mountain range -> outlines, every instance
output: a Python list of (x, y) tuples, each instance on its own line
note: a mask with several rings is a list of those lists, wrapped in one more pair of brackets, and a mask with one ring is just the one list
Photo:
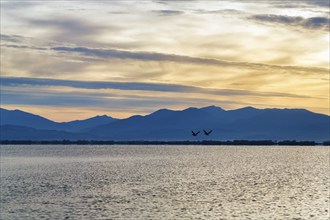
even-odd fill
[[(251, 107), (247, 107), (234, 110), (225, 110), (216, 106), (209, 106), (202, 108), (188, 108), (181, 111), (165, 109), (161, 109), (145, 116), (137, 115), (124, 119), (117, 119), (106, 115), (98, 116), (84, 120), (79, 120), (67, 122), (56, 122), (43, 117), (19, 110), (8, 110), (1, 108), (0, 115), (1, 117), (0, 140), (60, 140), (64, 139), (71, 140), (164, 140), (168, 141), (175, 140), (258, 140), (304, 140), (321, 141), (330, 140), (330, 116), (322, 114), (314, 113), (304, 109), (258, 109)], [(214, 130), (209, 136), (204, 135), (203, 130)], [(201, 131), (198, 136), (193, 137), (191, 131)]]

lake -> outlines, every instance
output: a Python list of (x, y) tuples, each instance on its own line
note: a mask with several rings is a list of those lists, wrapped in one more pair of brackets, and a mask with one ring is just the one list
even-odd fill
[(229, 219), (311, 219), (322, 220), (329, 219), (330, 171), (330, 147), (318, 146), (175, 146), (57, 146), (13, 146), (3, 145), (1, 151), (1, 219)]

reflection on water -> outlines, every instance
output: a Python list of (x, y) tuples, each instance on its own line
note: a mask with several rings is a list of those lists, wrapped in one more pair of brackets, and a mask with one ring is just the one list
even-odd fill
[(287, 147), (269, 146), (265, 147), (223, 146), (100, 146), (1, 146), (1, 219), (166, 219), (324, 219), (329, 219), (329, 190), (330, 147)]

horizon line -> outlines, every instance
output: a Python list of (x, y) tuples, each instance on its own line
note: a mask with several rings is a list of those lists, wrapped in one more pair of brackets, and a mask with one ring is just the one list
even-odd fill
[(251, 106), (247, 106), (234, 109), (225, 109), (219, 106), (215, 105), (208, 105), (210, 106), (198, 107), (190, 107), (177, 110), (175, 109), (164, 108), (160, 108), (158, 109), (145, 114), (133, 114), (127, 117), (121, 118), (117, 118), (110, 116), (112, 115), (104, 114), (98, 114), (87, 118), (81, 119), (75, 119), (67, 121), (58, 121), (52, 120), (47, 117), (28, 111), (23, 110), (17, 108), (11, 109), (0, 107), (0, 109), (3, 109), (9, 111), (19, 111), (37, 116), (41, 117), (54, 122), (59, 123), (65, 123), (75, 121), (81, 121), (86, 120), (92, 118), (105, 116), (108, 117), (118, 120), (123, 120), (128, 119), (135, 116), (140, 116), (142, 117), (147, 116), (162, 110), (166, 110), (175, 112), (179, 112), (184, 111), (190, 109), (204, 109), (212, 107), (221, 109), (222, 110), (227, 112), (230, 111), (234, 111), (242, 109), (246, 109), (249, 108), (257, 110), (304, 110), (315, 114), (319, 114), (323, 115), (328, 116), (330, 117), (330, 115), (316, 112), (303, 108), (287, 108), (289, 107), (281, 108), (274, 108), (270, 107), (264, 108), (258, 108)]

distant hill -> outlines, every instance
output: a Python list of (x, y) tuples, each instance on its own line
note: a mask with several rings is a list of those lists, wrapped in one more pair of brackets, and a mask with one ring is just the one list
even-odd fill
[(36, 129), (28, 127), (23, 126), (7, 125), (2, 125), (4, 126), (0, 126), (0, 134), (1, 140), (61, 140), (65, 139), (70, 140), (96, 139), (93, 135), (81, 133), (73, 133), (69, 132), (52, 130)]
[(55, 122), (40, 116), (26, 112), (19, 110), (9, 110), (1, 108), (0, 109), (0, 125), (10, 125), (25, 126), (44, 129), (51, 128), (57, 127), (57, 123)]
[(119, 119), (116, 119), (106, 115), (102, 115), (104, 116), (97, 116), (83, 120), (75, 120), (75, 121), (59, 123), (59, 130), (62, 130), (74, 132), (82, 132), (87, 129), (102, 125), (108, 124), (118, 120)]
[[(330, 139), (329, 135), (330, 131), (330, 117), (326, 115), (318, 114), (302, 109), (257, 109), (250, 107), (227, 111), (215, 106), (210, 106), (203, 108), (190, 108), (180, 111), (174, 111), (165, 109), (159, 110), (149, 115), (143, 116), (135, 116), (109, 124), (91, 128), (88, 132), (102, 137), (117, 140), (217, 140), (231, 140), (235, 139), (258, 140), (270, 139), (275, 140), (313, 140), (320, 141)], [(202, 129), (209, 130), (213, 130), (210, 136), (205, 136)], [(197, 136), (192, 138), (191, 130), (202, 132)]]
[[(84, 136), (80, 139), (116, 140), (157, 140), (161, 141), (182, 140), (237, 140), (241, 139), (250, 140), (301, 140), (321, 141), (330, 140), (330, 116), (314, 113), (304, 109), (258, 109), (250, 107), (227, 111), (219, 107), (212, 106), (201, 108), (189, 108), (181, 111), (177, 111), (166, 109), (162, 109), (145, 116), (136, 115), (125, 119), (116, 119), (106, 116), (99, 116), (85, 120), (68, 122), (69, 123), (58, 123), (29, 113), (18, 111), (20, 120), (16, 120), (12, 115), (5, 111), (1, 110), (1, 125), (4, 125), (2, 118), (12, 117), (4, 120), (8, 124), (19, 126), (32, 127), (36, 129), (64, 131), (68, 133), (56, 133), (58, 139), (75, 139), (84, 133)], [(13, 132), (10, 136), (12, 140), (21, 139), (22, 132), (16, 132), (11, 128)], [(30, 130), (29, 133), (37, 132), (39, 135), (39, 140), (43, 140), (43, 135), (45, 131), (34, 130)], [(10, 134), (6, 131), (11, 127), (2, 126), (1, 131), (5, 134)], [(209, 136), (204, 135), (203, 130), (214, 130)], [(195, 138), (191, 134), (191, 130), (201, 132)], [(5, 136), (1, 134), (1, 139), (4, 140)], [(6, 115), (2, 115), (4, 111)]]
[(7, 110), (0, 107), (0, 125), (9, 125), (24, 126), (33, 128), (38, 129), (57, 130), (62, 131), (79, 132), (89, 128), (113, 122), (117, 120), (111, 117), (105, 115), (99, 116), (94, 117), (83, 120), (77, 120), (69, 122), (55, 122), (40, 116), (19, 110)]

